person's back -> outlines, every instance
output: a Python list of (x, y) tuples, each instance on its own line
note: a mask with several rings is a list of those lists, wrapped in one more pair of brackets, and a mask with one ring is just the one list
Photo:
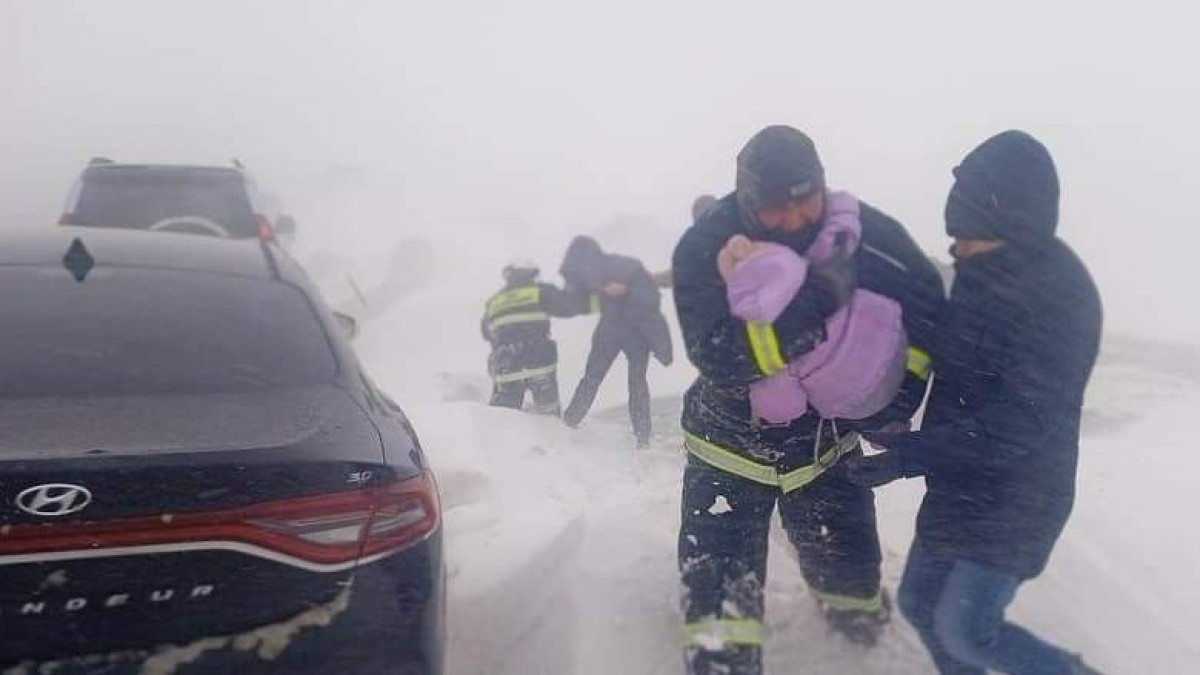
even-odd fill
[(495, 346), (550, 340), (550, 315), (544, 307), (546, 284), (534, 282), (528, 283), (507, 284), (487, 300), (483, 323), (487, 340)]
[(586, 298), (582, 295), (563, 291), (550, 284), (538, 282), (539, 268), (531, 262), (519, 261), (504, 267), (505, 286), (487, 301), (481, 324), (482, 335), (492, 346), (488, 367), (493, 381), (492, 406), (520, 408), (527, 392), (532, 393), (537, 411), (547, 414), (559, 414), (557, 374), (557, 346), (550, 337), (550, 317), (566, 317), (584, 313), (586, 309)]

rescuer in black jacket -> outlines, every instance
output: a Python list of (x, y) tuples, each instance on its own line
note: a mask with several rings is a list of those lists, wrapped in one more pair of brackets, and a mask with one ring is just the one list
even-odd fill
[(735, 235), (783, 244), (802, 256), (824, 225), (825, 174), (812, 140), (794, 128), (774, 125), (756, 134), (738, 155), (737, 189), (701, 217), (683, 236), (673, 255), (674, 295), (688, 356), (700, 374), (686, 394), (682, 422), (689, 459), (683, 480), (679, 565), (684, 587), (688, 671), (693, 674), (758, 675), (762, 668), (763, 609), (769, 523), (777, 506), (806, 580), (832, 627), (850, 640), (872, 645), (890, 613), (880, 576), (881, 558), (872, 492), (848, 481), (841, 460), (860, 452), (857, 431), (906, 422), (922, 400), (929, 368), (925, 352), (945, 293), (937, 270), (895, 219), (861, 203), (862, 243), (852, 257), (852, 286), (884, 295), (901, 305), (910, 347), (909, 376), (900, 396), (881, 417), (863, 421), (821, 420), (813, 411), (785, 425), (771, 426), (753, 417), (748, 386), (825, 340), (825, 323), (851, 288), (838, 288), (846, 276), (814, 273), (775, 323), (754, 327), (768, 338), (753, 340), (749, 325), (731, 315), (726, 286), (717, 268), (717, 255)]

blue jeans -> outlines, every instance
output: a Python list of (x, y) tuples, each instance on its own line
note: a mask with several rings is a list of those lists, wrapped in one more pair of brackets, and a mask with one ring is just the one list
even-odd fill
[(917, 541), (913, 543), (899, 593), (898, 603), (902, 613), (916, 629), (931, 655), (941, 675), (986, 675), (986, 669), (1013, 675), (1069, 675), (1072, 671), (1073, 656), (1044, 642), (1025, 630), (1005, 620), (1004, 614), (1022, 580), (1001, 571), (964, 560), (940, 559), (928, 555)]

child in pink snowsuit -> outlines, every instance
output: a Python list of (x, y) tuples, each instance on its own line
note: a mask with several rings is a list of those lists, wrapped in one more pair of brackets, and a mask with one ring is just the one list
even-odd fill
[[(750, 384), (750, 401), (755, 416), (773, 424), (783, 424), (801, 416), (811, 408), (823, 418), (864, 419), (882, 411), (895, 398), (905, 378), (908, 345), (900, 305), (890, 298), (857, 288), (826, 322), (826, 340), (804, 355), (796, 358), (783, 370)], [(766, 323), (774, 322), (798, 293), (819, 292), (804, 285), (815, 266), (849, 265), (861, 239), (858, 199), (845, 192), (829, 192), (826, 196), (826, 212), (821, 231), (802, 256), (786, 246), (734, 237), (718, 257), (718, 268), (726, 283), (731, 311), (738, 319)]]

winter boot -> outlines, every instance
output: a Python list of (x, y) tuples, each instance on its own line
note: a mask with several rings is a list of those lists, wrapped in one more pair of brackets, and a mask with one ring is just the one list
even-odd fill
[(881, 606), (872, 613), (856, 610), (839, 610), (826, 607), (822, 610), (831, 631), (839, 634), (854, 644), (867, 648), (875, 646), (879, 637), (890, 620), (892, 612), (892, 603), (887, 590), (881, 590)]

